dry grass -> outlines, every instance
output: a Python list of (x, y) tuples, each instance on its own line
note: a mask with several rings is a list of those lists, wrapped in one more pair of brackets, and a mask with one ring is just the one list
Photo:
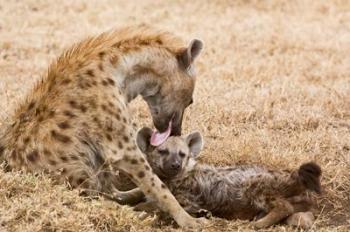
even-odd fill
[[(184, 123), (185, 131), (198, 130), (204, 134), (206, 143), (202, 161), (218, 164), (243, 163), (249, 162), (262, 163), (268, 166), (291, 169), (308, 160), (316, 160), (324, 169), (323, 179), (324, 193), (318, 200), (317, 219), (313, 229), (317, 231), (348, 231), (350, 227), (350, 44), (350, 2), (346, 0), (318, 1), (308, 0), (245, 0), (141, 1), (114, 1), (110, 0), (72, 1), (68, 0), (56, 1), (36, 0), (14, 1), (0, 0), (0, 107), (3, 120), (45, 70), (49, 62), (66, 47), (84, 37), (120, 25), (145, 22), (173, 31), (187, 39), (197, 37), (205, 40), (206, 48), (198, 63), (199, 76), (195, 94), (195, 104), (188, 110)], [(169, 226), (163, 226), (159, 229), (160, 221), (150, 218), (144, 221), (138, 220), (128, 207), (122, 207), (104, 200), (89, 200), (78, 197), (77, 192), (68, 190), (63, 186), (57, 186), (44, 176), (35, 176), (16, 173), (4, 173), (0, 171), (0, 231), (165, 231), (176, 230)], [(212, 226), (205, 231), (249, 231), (249, 222), (214, 220)], [(141, 124), (150, 123), (149, 116), (144, 103), (137, 101), (131, 106)], [(294, 229), (281, 226), (269, 229), (273, 231), (289, 231)]]

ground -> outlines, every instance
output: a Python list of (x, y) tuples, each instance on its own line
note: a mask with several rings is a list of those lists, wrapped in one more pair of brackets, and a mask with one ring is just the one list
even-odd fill
[[(48, 64), (68, 46), (89, 35), (93, 35), (116, 26), (145, 22), (174, 32), (186, 39), (199, 38), (205, 42), (205, 49), (197, 63), (198, 80), (195, 92), (194, 103), (188, 110), (184, 122), (185, 133), (196, 129), (204, 135), (205, 145), (201, 161), (221, 165), (240, 163), (258, 163), (281, 169), (294, 169), (303, 162), (314, 160), (323, 167), (323, 194), (317, 198), (316, 220), (313, 231), (350, 231), (350, 41), (350, 1), (344, 0), (321, 1), (305, 0), (290, 1), (286, 0), (196, 0), (164, 1), (158, 0), (130, 1), (94, 0), (88, 1), (0, 0), (0, 123), (4, 120), (46, 70)], [(86, 199), (78, 196), (77, 191), (68, 190), (67, 186), (56, 185), (44, 175), (0, 172), (0, 231), (182, 231), (170, 225), (164, 225), (155, 218), (139, 220), (129, 207), (122, 207), (103, 199)], [(205, 231), (252, 231), (248, 221), (227, 221), (214, 219)], [(145, 105), (140, 99), (130, 106), (139, 125), (150, 125), (150, 117)], [(294, 228), (282, 226), (271, 228), (267, 231), (293, 231)]]

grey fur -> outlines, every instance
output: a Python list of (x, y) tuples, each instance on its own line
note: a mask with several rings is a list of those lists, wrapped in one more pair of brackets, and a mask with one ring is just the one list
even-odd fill
[[(149, 143), (149, 136), (145, 136), (145, 133), (139, 133), (137, 141), (142, 144), (144, 153), (153, 169), (156, 173), (163, 181), (174, 195), (181, 205), (190, 213), (195, 215), (203, 210), (208, 211), (215, 216), (231, 219), (246, 219), (250, 220), (264, 216), (254, 224), (258, 227), (264, 227), (272, 225), (293, 214), (300, 211), (304, 212), (309, 210), (312, 204), (311, 200), (303, 195), (306, 191), (308, 186), (320, 186), (319, 179), (321, 173), (319, 166), (312, 162), (302, 165), (300, 169), (292, 172), (273, 170), (257, 165), (239, 165), (227, 167), (219, 167), (197, 163), (195, 154), (191, 153), (191, 146), (202, 147), (202, 139), (200, 133), (193, 133), (183, 138), (179, 137), (170, 137), (165, 143), (158, 147), (152, 147)], [(181, 169), (177, 171), (169, 170), (170, 164), (174, 159), (181, 160)], [(189, 143), (189, 137), (197, 144)], [(184, 153), (186, 156), (180, 157), (179, 153)]]

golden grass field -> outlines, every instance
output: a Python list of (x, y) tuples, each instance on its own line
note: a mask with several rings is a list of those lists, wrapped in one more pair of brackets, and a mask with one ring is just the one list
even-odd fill
[[(201, 161), (221, 165), (240, 163), (260, 163), (274, 168), (293, 169), (305, 161), (316, 160), (323, 168), (322, 184), (325, 192), (317, 198), (316, 220), (312, 231), (350, 231), (350, 0), (315, 1), (311, 0), (206, 0), (179, 1), (93, 0), (86, 1), (54, 0), (0, 0), (0, 125), (40, 77), (44, 74), (49, 63), (67, 47), (85, 37), (115, 27), (144, 22), (172, 31), (186, 39), (199, 38), (205, 42), (205, 49), (197, 62), (198, 78), (193, 105), (188, 109), (184, 122), (184, 131), (199, 130), (204, 135), (205, 145)], [(9, 172), (0, 170), (0, 231), (182, 231), (171, 225), (165, 225), (154, 217), (141, 220), (127, 207), (102, 199), (92, 200), (79, 197), (77, 191), (68, 190), (66, 186), (56, 185), (46, 176)], [(213, 219), (211, 224), (203, 231), (252, 231), (249, 222)], [(150, 117), (144, 103), (139, 100), (131, 104), (131, 109), (139, 125), (150, 125)], [(265, 231), (292, 231), (296, 229), (280, 225)]]

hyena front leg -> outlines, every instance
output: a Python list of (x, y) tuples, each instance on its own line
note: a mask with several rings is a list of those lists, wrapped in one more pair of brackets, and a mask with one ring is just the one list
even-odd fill
[[(202, 208), (185, 197), (183, 196), (176, 196), (176, 198), (180, 204), (184, 209), (184, 210), (192, 216), (196, 217), (196, 218), (200, 217), (211, 218), (212, 216), (211, 212)], [(137, 204), (134, 208), (135, 211), (144, 211), (149, 213), (155, 211), (160, 208), (157, 206), (157, 202), (150, 200), (146, 200), (148, 201)]]
[(268, 203), (270, 204), (269, 208), (269, 211), (266, 216), (265, 216), (252, 224), (257, 228), (265, 228), (275, 224), (286, 218), (294, 212), (293, 207), (287, 200), (281, 199), (276, 199)]
[[(180, 226), (190, 228), (197, 228), (201, 226), (205, 221), (201, 219), (196, 219), (192, 217), (183, 209), (169, 190), (153, 172), (150, 166), (139, 149), (134, 144), (125, 149), (124, 154), (120, 157), (119, 155), (110, 153), (110, 156), (106, 156), (111, 160), (112, 167), (121, 170), (128, 174), (143, 192), (146, 196), (150, 196), (152, 199), (156, 200), (160, 209), (170, 214)], [(111, 148), (110, 151), (116, 150), (115, 148)]]
[(118, 175), (110, 175), (108, 180), (104, 179), (105, 182), (108, 187), (109, 191), (105, 191), (102, 195), (109, 199), (117, 202), (122, 205), (134, 205), (144, 200), (145, 196), (142, 191), (138, 188), (136, 186), (127, 175), (121, 175), (120, 170), (113, 169), (110, 165), (109, 173), (118, 173)]

